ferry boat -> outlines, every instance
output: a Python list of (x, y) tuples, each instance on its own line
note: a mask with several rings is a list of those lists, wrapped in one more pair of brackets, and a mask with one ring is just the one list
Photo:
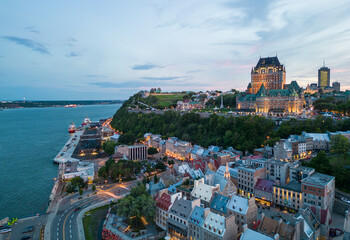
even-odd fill
[(68, 104), (70, 105), (66, 105), (63, 107), (68, 108), (75, 108), (78, 106), (75, 104)]
[(91, 121), (87, 116), (82, 123), (82, 127), (83, 126), (87, 125), (91, 123)]
[(73, 122), (69, 125), (68, 132), (70, 133), (74, 133), (76, 131), (76, 127), (74, 123)]

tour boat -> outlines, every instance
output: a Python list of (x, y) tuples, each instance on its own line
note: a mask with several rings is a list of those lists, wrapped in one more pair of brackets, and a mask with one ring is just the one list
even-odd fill
[(74, 123), (72, 122), (69, 126), (69, 130), (68, 128), (69, 133), (74, 133), (76, 131), (76, 127)]
[(83, 126), (87, 125), (91, 123), (91, 121), (87, 116), (82, 123)]

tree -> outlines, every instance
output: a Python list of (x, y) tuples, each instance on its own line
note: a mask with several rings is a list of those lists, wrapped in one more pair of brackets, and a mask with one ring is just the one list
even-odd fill
[(101, 167), (98, 171), (98, 176), (103, 179), (107, 179), (109, 175), (108, 172), (107, 168), (105, 165)]
[(171, 165), (175, 164), (173, 163), (175, 162), (171, 159), (172, 160), (168, 160), (168, 164)]
[(92, 186), (92, 191), (95, 192), (96, 190), (96, 185), (94, 183)]
[(80, 188), (82, 188), (84, 185), (84, 179), (79, 176), (75, 177), (70, 180), (70, 182), (72, 185), (73, 186)]
[(102, 149), (109, 155), (113, 155), (115, 153), (115, 149), (116, 143), (112, 141), (109, 140), (109, 141), (104, 142), (102, 145)]
[(326, 174), (330, 174), (332, 170), (332, 166), (330, 163), (326, 153), (324, 151), (320, 151), (317, 155), (317, 156), (313, 158), (310, 162), (309, 166), (315, 168), (316, 172), (318, 172)]
[(158, 178), (157, 174), (155, 174), (154, 179), (154, 183), (158, 183), (159, 181), (159, 176)]
[(80, 188), (79, 191), (79, 195), (82, 195), (83, 193), (83, 188)]
[[(138, 186), (132, 188), (129, 195), (119, 200), (116, 205), (117, 213), (118, 215), (123, 216), (129, 218), (131, 217), (139, 219), (143, 216), (149, 221), (153, 221), (155, 216), (155, 201), (149, 194), (146, 190), (145, 186), (142, 184), (138, 184)], [(132, 224), (139, 224), (138, 220), (132, 222)]]
[(152, 147), (151, 146), (148, 150), (148, 155), (153, 155), (158, 153), (158, 150), (156, 148)]
[(340, 134), (338, 134), (332, 137), (331, 138), (330, 144), (331, 148), (331, 152), (338, 155), (338, 161), (340, 164), (340, 156), (343, 154), (347, 153), (349, 150), (349, 140), (344, 136)]
[(159, 160), (155, 166), (155, 168), (161, 170), (161, 171), (165, 171), (166, 169), (166, 165), (162, 162), (160, 161)]
[(165, 155), (162, 159), (163, 162), (167, 162), (168, 157)]

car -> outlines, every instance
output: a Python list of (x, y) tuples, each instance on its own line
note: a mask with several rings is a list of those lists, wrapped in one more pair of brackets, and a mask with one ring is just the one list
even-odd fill
[(9, 225), (5, 224), (7, 225), (0, 226), (0, 230), (10, 228), (13, 226)]
[(22, 240), (26, 240), (31, 239), (33, 238), (30, 236), (24, 236), (20, 239)]
[(34, 231), (34, 226), (30, 226), (26, 228), (22, 231), (22, 233), (26, 233)]
[(1, 230), (0, 229), (0, 234), (2, 234), (6, 233), (11, 232), (11, 228), (6, 228)]
[(73, 210), (76, 212), (82, 208), (78, 207)]

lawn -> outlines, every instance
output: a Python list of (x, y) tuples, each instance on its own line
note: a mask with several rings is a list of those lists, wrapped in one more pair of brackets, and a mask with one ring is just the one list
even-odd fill
[(166, 94), (162, 95), (158, 94), (152, 94), (152, 96), (156, 97), (158, 101), (157, 101), (159, 106), (165, 107), (169, 108), (172, 104), (174, 104), (178, 101), (179, 101), (183, 100), (183, 96), (187, 94), (185, 93), (175, 93), (171, 94)]
[(93, 240), (98, 239), (98, 235), (97, 237), (99, 227), (101, 220), (105, 218), (107, 214), (109, 206), (110, 205), (106, 205), (92, 210), (87, 212), (84, 217), (83, 221), (85, 236), (87, 240)]

